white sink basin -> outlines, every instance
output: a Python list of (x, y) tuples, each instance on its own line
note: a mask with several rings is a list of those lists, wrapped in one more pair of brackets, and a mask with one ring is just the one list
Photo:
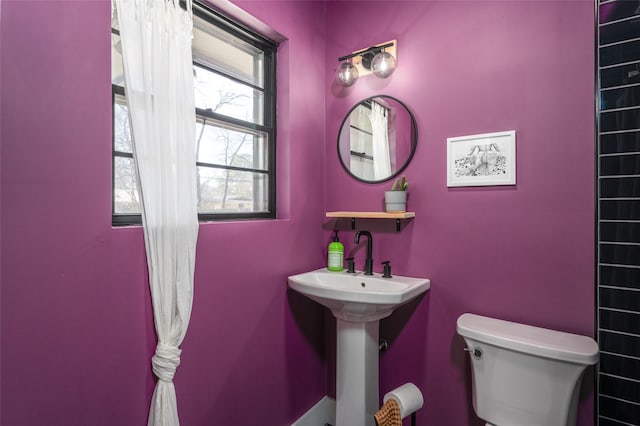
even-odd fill
[(343, 272), (332, 272), (323, 267), (317, 270), (288, 277), (288, 282), (290, 287), (317, 302), (329, 308), (336, 317), (343, 320), (364, 322), (375, 321), (388, 316), (399, 306), (415, 298), (429, 289), (430, 283), (429, 279), (397, 276), (390, 278), (384, 278), (379, 274), (367, 276), (362, 272), (351, 273)]

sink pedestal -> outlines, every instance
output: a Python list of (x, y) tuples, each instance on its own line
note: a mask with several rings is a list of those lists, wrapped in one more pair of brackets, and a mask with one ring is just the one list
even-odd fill
[(379, 407), (378, 363), (379, 353), (379, 320), (392, 314), (394, 309), (414, 299), (427, 291), (430, 287), (430, 281), (425, 278), (404, 277), (395, 275), (391, 278), (384, 278), (379, 275), (366, 275), (362, 273), (332, 272), (324, 268), (288, 277), (289, 286), (331, 310), (337, 321), (336, 400), (336, 426), (375, 426), (374, 415)]
[(379, 340), (379, 321), (361, 322), (355, 322), (347, 321), (337, 318), (336, 391), (336, 426), (375, 426), (374, 414), (379, 410), (378, 366)]

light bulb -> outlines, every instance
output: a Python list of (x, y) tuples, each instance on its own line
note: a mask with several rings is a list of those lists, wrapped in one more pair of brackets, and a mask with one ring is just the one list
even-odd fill
[(337, 76), (340, 84), (346, 87), (353, 85), (358, 78), (359, 74), (357, 67), (353, 65), (350, 61), (346, 61), (341, 64), (338, 69)]
[(396, 61), (392, 54), (382, 51), (376, 55), (373, 59), (371, 63), (371, 70), (377, 77), (382, 78), (386, 78), (390, 76), (395, 70), (396, 66)]

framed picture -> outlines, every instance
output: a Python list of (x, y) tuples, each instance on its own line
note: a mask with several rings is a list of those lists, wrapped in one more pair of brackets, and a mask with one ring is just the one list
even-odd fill
[(516, 159), (515, 130), (493, 133), (447, 138), (447, 187), (474, 186), (516, 185)]

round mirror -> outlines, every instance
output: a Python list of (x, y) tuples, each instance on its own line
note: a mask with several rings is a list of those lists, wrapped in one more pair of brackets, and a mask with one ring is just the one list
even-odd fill
[(382, 95), (365, 99), (351, 109), (343, 121), (338, 136), (338, 154), (342, 165), (349, 174), (358, 180), (369, 183), (376, 183), (388, 180), (398, 175), (409, 163), (414, 154), (417, 143), (417, 126), (414, 116), (402, 102), (390, 96)]

